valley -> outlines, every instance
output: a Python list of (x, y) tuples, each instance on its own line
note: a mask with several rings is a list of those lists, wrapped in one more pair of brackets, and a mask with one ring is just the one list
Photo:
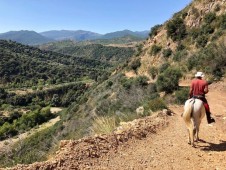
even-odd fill
[[(164, 23), (152, 27), (146, 38), (137, 37), (133, 32), (126, 30), (103, 35), (84, 31), (53, 31), (42, 33), (55, 41), (31, 44), (27, 43), (22, 44), (11, 40), (0, 40), (0, 168), (11, 169), (165, 169), (223, 169), (225, 165), (225, 123), (226, 111), (225, 101), (226, 51), (226, 2), (219, 0), (194, 0)], [(203, 71), (210, 90), (207, 96), (216, 123), (209, 126), (203, 118), (200, 135), (201, 140), (194, 149), (186, 143), (187, 134), (186, 129), (180, 115), (183, 111), (183, 105), (188, 97), (189, 85), (197, 71)], [(135, 34), (147, 35), (147, 31)], [(31, 34), (25, 38), (32, 38)]]

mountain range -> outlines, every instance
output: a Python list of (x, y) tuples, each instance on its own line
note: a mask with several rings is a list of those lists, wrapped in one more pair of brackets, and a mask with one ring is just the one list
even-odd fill
[(81, 30), (74, 31), (68, 30), (55, 30), (38, 33), (34, 31), (22, 30), (20, 31), (10, 31), (5, 33), (1, 33), (0, 35), (0, 39), (16, 41), (17, 42), (28, 45), (35, 45), (44, 44), (50, 42), (60, 41), (65, 40), (72, 40), (77, 42), (86, 40), (90, 40), (111, 39), (119, 38), (123, 37), (130, 36), (136, 37), (140, 39), (144, 39), (148, 37), (149, 31), (143, 31), (139, 32), (139, 31), (134, 32), (129, 30), (118, 31), (105, 34), (99, 34), (94, 32)]

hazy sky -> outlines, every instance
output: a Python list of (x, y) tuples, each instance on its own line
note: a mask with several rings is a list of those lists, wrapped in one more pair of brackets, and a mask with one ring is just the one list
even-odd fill
[(39, 32), (51, 30), (83, 30), (96, 32), (101, 34), (128, 29), (134, 31), (141, 31), (148, 30), (155, 25), (164, 23), (167, 20), (172, 17), (173, 14), (181, 10), (192, 1), (190, 0), (0, 0), (0, 33), (9, 31), (32, 30)]

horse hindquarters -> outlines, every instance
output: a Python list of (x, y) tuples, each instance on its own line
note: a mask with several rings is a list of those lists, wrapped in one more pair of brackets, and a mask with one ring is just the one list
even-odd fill
[(199, 133), (199, 128), (202, 120), (205, 115), (205, 108), (202, 102), (201, 101), (197, 101), (197, 102), (194, 107), (195, 108), (194, 112), (194, 116), (193, 114), (195, 122), (193, 123), (195, 123), (196, 131), (196, 138), (197, 142), (199, 139), (199, 135), (198, 137)]
[(192, 144), (194, 147), (194, 135), (196, 130), (195, 128), (194, 119), (192, 118), (193, 104), (192, 104), (194, 99), (190, 99), (186, 101), (185, 104), (184, 108), (183, 119), (185, 123), (188, 130), (189, 136), (189, 144)]
[(194, 145), (194, 138), (196, 133), (196, 139), (199, 140), (198, 135), (199, 131), (199, 127), (201, 123), (201, 121), (205, 114), (205, 109), (201, 100), (197, 99), (190, 99), (185, 102), (183, 117), (189, 132), (189, 143), (191, 143), (193, 147)]

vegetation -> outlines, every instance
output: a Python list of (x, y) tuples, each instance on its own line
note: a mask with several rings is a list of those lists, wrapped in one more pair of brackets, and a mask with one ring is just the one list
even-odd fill
[(153, 55), (155, 55), (161, 51), (162, 47), (160, 46), (158, 46), (154, 44), (151, 48), (150, 54)]
[(172, 38), (173, 41), (180, 41), (184, 39), (187, 33), (186, 31), (186, 27), (183, 21), (183, 19), (182, 19), (178, 17), (178, 18), (173, 19), (166, 24), (167, 32), (167, 36), (171, 38)]
[(151, 30), (149, 34), (149, 37), (153, 37), (156, 36), (159, 30), (160, 27), (161, 29), (162, 25), (155, 25), (155, 26), (151, 28)]
[(80, 58), (98, 61), (105, 61), (102, 63), (106, 63), (110, 64), (108, 66), (114, 66), (119, 64), (125, 61), (133, 55), (135, 51), (132, 47), (118, 47), (106, 46), (99, 44), (91, 44), (82, 46), (75, 43), (69, 43), (63, 44), (63, 42), (59, 43), (55, 43), (51, 45), (41, 46), (41, 49), (52, 51), (66, 55), (72, 56), (72, 59), (76, 58)]
[(39, 85), (53, 84), (57, 84), (65, 82), (69, 82), (74, 81), (82, 77), (87, 76), (90, 78), (95, 80), (98, 76), (107, 71), (105, 68), (111, 66), (105, 62), (98, 61), (94, 59), (90, 59), (68, 56), (63, 55), (58, 53), (42, 51), (36, 48), (22, 45), (14, 42), (1, 40), (0, 43), (0, 55), (2, 56), (0, 59), (1, 64), (0, 67), (0, 80), (1, 84), (6, 84), (11, 87), (29, 87)]
[(172, 93), (173, 91), (178, 89), (179, 81), (179, 80), (182, 76), (182, 74), (180, 70), (176, 68), (172, 68), (171, 67), (167, 68), (164, 72), (159, 75), (156, 83), (157, 85), (158, 90), (161, 91), (165, 91), (167, 93)]
[[(99, 45), (94, 45), (80, 46), (68, 44), (65, 41), (58, 45), (54, 44), (44, 47), (48, 50), (54, 50), (55, 52), (43, 51), (33, 47), (19, 45), (13, 42), (1, 41), (0, 52), (3, 59), (1, 61), (1, 84), (3, 84), (0, 89), (0, 111), (4, 118), (0, 120), (0, 128), (3, 135), (0, 137), (3, 139), (8, 135), (14, 135), (36, 126), (40, 123), (38, 118), (42, 118), (43, 121), (48, 121), (49, 114), (44, 114), (43, 108), (47, 110), (51, 106), (62, 106), (68, 108), (59, 114), (61, 119), (57, 124), (36, 134), (18, 143), (0, 155), (0, 166), (10, 166), (17, 163), (29, 163), (46, 159), (54, 150), (61, 139), (78, 139), (84, 136), (96, 133), (108, 133), (118, 125), (122, 121), (127, 121), (144, 116), (150, 115), (153, 112), (166, 108), (168, 102), (174, 102), (182, 105), (188, 96), (188, 88), (183, 88), (178, 86), (179, 80), (183, 74), (194, 72), (201, 69), (207, 76), (214, 77), (214, 80), (220, 80), (226, 73), (225, 68), (226, 64), (225, 25), (225, 14), (211, 12), (207, 14), (203, 18), (195, 27), (186, 27), (187, 17), (194, 17), (199, 19), (201, 13), (195, 6), (190, 10), (186, 9), (174, 15), (176, 17), (164, 24), (164, 27), (157, 26), (153, 27), (150, 33), (150, 38), (158, 34), (159, 30), (166, 28), (168, 38), (171, 38), (174, 42), (166, 46), (166, 42), (165, 38), (159, 41), (148, 49), (148, 45), (142, 43), (138, 44), (136, 50), (128, 48), (110, 48)], [(143, 63), (142, 56), (146, 57), (146, 52), (150, 52), (153, 58), (154, 63)], [(125, 70), (133, 70), (137, 73), (136, 77), (129, 78), (124, 75)], [(28, 88), (33, 91), (22, 95), (16, 93), (19, 87), (22, 89)], [(154, 82), (152, 84), (148, 78), (137, 71), (140, 67), (145, 74), (148, 73)], [(139, 114), (135, 111), (140, 107), (144, 108), (144, 112)], [(112, 73), (110, 72), (117, 67), (117, 72)], [(222, 11), (222, 6), (219, 6), (217, 11)], [(130, 58), (133, 54), (134, 58)], [(41, 115), (45, 115), (43, 119)]]

